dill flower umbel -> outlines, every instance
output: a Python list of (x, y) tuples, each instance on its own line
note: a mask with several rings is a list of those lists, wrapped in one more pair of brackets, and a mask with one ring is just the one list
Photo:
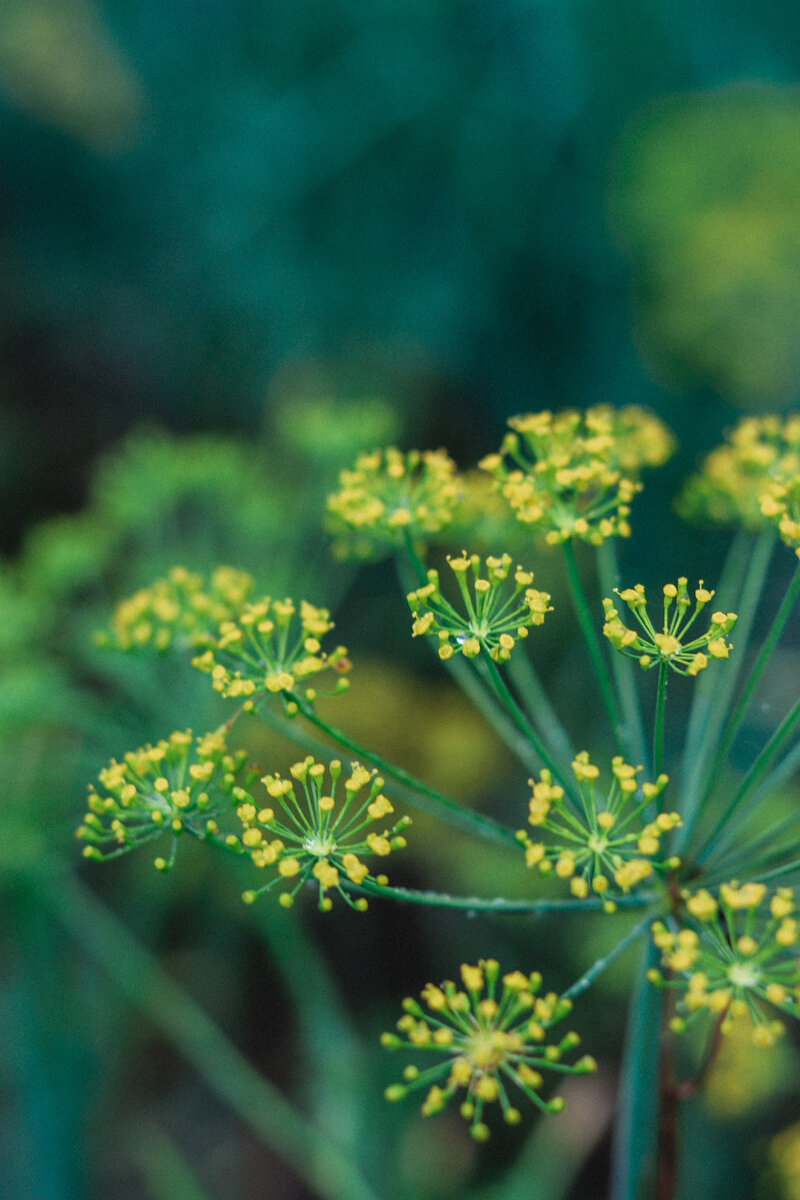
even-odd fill
[(96, 638), (98, 644), (125, 651), (149, 646), (163, 653), (174, 644), (195, 647), (202, 645), (221, 622), (230, 619), (241, 609), (253, 587), (253, 578), (245, 572), (226, 566), (218, 567), (208, 579), (177, 565), (166, 576), (121, 602), (114, 612), (110, 630), (99, 633)]
[(593, 893), (601, 897), (606, 911), (615, 912), (614, 897), (628, 893), (658, 870), (672, 869), (680, 863), (675, 856), (661, 858), (661, 837), (682, 823), (676, 812), (662, 812), (651, 821), (642, 820), (644, 811), (662, 792), (668, 781), (667, 775), (660, 775), (654, 783), (640, 783), (636, 777), (641, 768), (635, 768), (616, 755), (612, 761), (612, 782), (607, 794), (598, 798), (596, 787), (599, 771), (585, 751), (577, 755), (571, 766), (578, 785), (580, 805), (573, 803), (548, 769), (543, 769), (538, 780), (530, 779), (532, 794), (529, 803), (529, 825), (548, 835), (546, 840), (532, 840), (526, 830), (520, 830), (516, 836), (525, 848), (526, 864), (544, 874), (552, 874), (570, 881), (570, 892), (581, 899)]
[(441, 1112), (456, 1092), (466, 1090), (459, 1113), (469, 1122), (471, 1135), (481, 1142), (489, 1136), (489, 1128), (483, 1119), (485, 1105), (499, 1102), (505, 1122), (517, 1125), (522, 1115), (509, 1099), (507, 1084), (520, 1091), (543, 1112), (558, 1113), (565, 1105), (559, 1096), (545, 1102), (540, 1093), (546, 1071), (583, 1075), (597, 1070), (594, 1060), (586, 1055), (570, 1065), (562, 1057), (579, 1044), (579, 1036), (571, 1031), (555, 1042), (547, 1043), (548, 1030), (572, 1011), (571, 1001), (551, 993), (540, 995), (542, 975), (517, 971), (500, 976), (499, 962), (488, 958), (475, 966), (461, 965), (462, 988), (449, 979), (439, 986), (428, 984), (421, 993), (425, 1008), (411, 997), (403, 1002), (404, 1014), (396, 1024), (400, 1034), (384, 1033), (380, 1042), (390, 1050), (405, 1049), (434, 1055), (440, 1060), (425, 1070), (410, 1065), (403, 1073), (405, 1082), (388, 1087), (385, 1098), (395, 1102), (420, 1089), (427, 1089), (421, 1112), (426, 1116)]
[[(223, 696), (243, 699), (245, 708), (252, 709), (258, 700), (268, 694), (288, 693), (297, 695), (311, 703), (318, 693), (316, 688), (305, 686), (305, 681), (330, 669), (340, 674), (350, 669), (346, 650), (341, 645), (330, 652), (322, 651), (320, 639), (334, 627), (328, 611), (301, 600), (299, 612), (291, 599), (280, 601), (267, 597), (245, 605), (236, 619), (223, 622), (211, 646), (191, 661), (196, 668), (211, 675), (213, 688)], [(348, 681), (340, 676), (332, 690), (335, 695), (347, 687)]]
[(493, 476), (519, 521), (538, 527), (549, 544), (559, 544), (575, 537), (595, 545), (612, 536), (629, 536), (628, 516), (632, 499), (640, 487), (639, 476), (645, 467), (662, 463), (672, 451), (672, 438), (665, 426), (653, 415), (635, 407), (614, 410), (608, 406), (598, 406), (583, 413), (570, 410), (557, 413), (546, 411), (512, 417), (508, 423), (513, 431), (505, 435), (499, 453), (486, 456), (479, 465)]
[(75, 835), (85, 843), (84, 857), (99, 860), (115, 857), (168, 832), (173, 835), (172, 850), (168, 859), (157, 858), (154, 863), (159, 870), (169, 869), (174, 861), (178, 835), (184, 833), (214, 841), (219, 833), (216, 818), (231, 811), (234, 804), (247, 796), (245, 789), (256, 776), (256, 771), (243, 770), (246, 757), (244, 752), (230, 753), (221, 733), (210, 733), (193, 740), (191, 730), (173, 732), (167, 739), (125, 754), (122, 762), (112, 761), (99, 775), (100, 788), (89, 787), (88, 810)]
[(415, 543), (424, 542), (450, 524), (461, 491), (454, 463), (444, 450), (403, 452), (393, 447), (359, 455), (352, 469), (343, 470), (339, 477), (340, 489), (327, 498), (328, 528), (335, 538), (334, 549), (343, 556), (375, 558), (391, 553), (409, 538)]
[(619, 612), (610, 598), (603, 599), (605, 618), (603, 633), (617, 650), (636, 659), (644, 670), (663, 662), (679, 674), (694, 676), (708, 665), (709, 659), (726, 659), (732, 647), (726, 638), (738, 618), (735, 613), (714, 612), (707, 632), (686, 641), (686, 637), (696, 618), (713, 597), (715, 593), (704, 588), (701, 580), (694, 594), (694, 608), (689, 595), (686, 577), (680, 577), (676, 583), (663, 586), (663, 624), (661, 630), (656, 629), (647, 612), (645, 590), (642, 584), (616, 592), (632, 613), (642, 633), (627, 627), (620, 618)]
[(768, 520), (777, 526), (780, 536), (785, 543), (794, 549), (796, 554), (800, 557), (800, 458), (798, 464), (798, 473), (785, 481), (773, 481), (760, 499), (761, 512)]
[(752, 1024), (752, 1037), (755, 1045), (770, 1046), (783, 1031), (783, 1023), (769, 1013), (770, 1008), (797, 1017), (800, 1013), (800, 973), (798, 969), (798, 945), (800, 932), (793, 889), (781, 886), (771, 893), (763, 883), (722, 883), (717, 897), (705, 889), (683, 895), (685, 912), (680, 924), (670, 928), (662, 921), (652, 926), (654, 943), (662, 953), (662, 966), (668, 970), (666, 978), (657, 970), (651, 970), (649, 977), (654, 984), (680, 989), (679, 1015), (672, 1024), (678, 1033), (703, 1010), (721, 1019), (721, 1032), (730, 1033), (735, 1020), (748, 1018)]
[(485, 571), (478, 555), (464, 552), (458, 558), (448, 555), (447, 560), (457, 580), (465, 615), (452, 606), (442, 594), (437, 570), (428, 570), (428, 583), (407, 596), (414, 620), (412, 636), (435, 635), (439, 642), (439, 656), (445, 660), (458, 650), (467, 657), (476, 657), (484, 648), (496, 662), (507, 661), (517, 640), (527, 637), (530, 626), (543, 624), (545, 615), (550, 610), (550, 595), (532, 588), (533, 574), (517, 566), (509, 583), (512, 561), (508, 554), (485, 558)]
[(725, 442), (711, 451), (703, 461), (699, 470), (686, 481), (676, 503), (679, 514), (690, 521), (743, 527), (753, 531), (761, 530), (775, 514), (764, 510), (761, 498), (770, 493), (773, 484), (786, 483), (800, 474), (800, 418), (796, 415), (785, 418), (775, 415), (743, 417), (726, 436)]
[(344, 798), (336, 801), (337, 786), (342, 775), (342, 763), (335, 759), (328, 764), (330, 791), (324, 791), (325, 766), (309, 756), (290, 767), (291, 779), (269, 774), (262, 779), (275, 807), (259, 808), (250, 796), (236, 810), (244, 828), (240, 840), (231, 835), (227, 843), (248, 853), (257, 868), (275, 867), (276, 875), (263, 887), (243, 893), (247, 903), (284, 882), (290, 887), (280, 895), (280, 903), (288, 907), (299, 889), (309, 880), (317, 884), (320, 910), (329, 911), (333, 904), (328, 892), (337, 891), (351, 907), (363, 912), (368, 902), (362, 897), (353, 901), (346, 890), (348, 883), (359, 888), (368, 879), (384, 887), (388, 881), (385, 875), (372, 876), (362, 856), (384, 857), (407, 844), (402, 832), (410, 823), (410, 817), (402, 817), (390, 828), (382, 827), (383, 819), (394, 812), (393, 805), (381, 791), (385, 780), (355, 762), (343, 782)]

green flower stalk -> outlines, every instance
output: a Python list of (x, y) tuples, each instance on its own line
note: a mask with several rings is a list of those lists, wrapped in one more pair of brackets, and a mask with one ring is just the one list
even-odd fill
[(211, 646), (192, 660), (194, 667), (211, 675), (212, 687), (224, 697), (242, 699), (245, 710), (252, 711), (258, 701), (269, 694), (294, 693), (310, 704), (318, 694), (317, 687), (306, 686), (306, 681), (328, 671), (335, 671), (340, 677), (328, 694), (338, 694), (347, 688), (349, 682), (342, 675), (350, 667), (346, 649), (340, 645), (330, 652), (322, 651), (320, 639), (334, 627), (328, 611), (301, 600), (299, 612), (291, 599), (280, 601), (267, 597), (245, 605), (236, 620), (223, 622)]
[(408, 538), (414, 545), (423, 544), (448, 526), (462, 494), (454, 463), (444, 450), (404, 453), (393, 447), (359, 455), (352, 469), (341, 471), (339, 479), (340, 489), (327, 499), (328, 527), (334, 538), (334, 549), (341, 557), (378, 558), (388, 555), (407, 544)]
[(718, 1017), (722, 1034), (730, 1033), (736, 1021), (747, 1019), (751, 1024), (753, 1044), (770, 1047), (783, 1031), (783, 1022), (770, 1014), (770, 1009), (795, 1017), (800, 1016), (800, 978), (797, 949), (800, 936), (794, 891), (787, 887), (778, 887), (771, 895), (764, 883), (722, 884), (717, 898), (704, 888), (692, 894), (684, 892), (685, 918), (673, 929), (658, 921), (652, 927), (654, 941), (661, 953), (666, 975), (654, 968), (648, 977), (652, 983), (680, 991), (679, 1014), (672, 1022), (673, 1031), (680, 1032), (702, 1012)]
[(208, 579), (179, 566), (173, 568), (166, 578), (160, 579), (121, 602), (116, 608), (109, 631), (100, 631), (94, 640), (101, 646), (127, 651), (150, 647), (163, 654), (175, 644), (180, 647), (201, 647), (222, 622), (233, 618), (242, 608), (254, 586), (253, 578), (245, 572), (226, 566), (217, 568)]
[(532, 588), (533, 574), (517, 566), (509, 583), (512, 560), (508, 554), (486, 558), (484, 572), (482, 561), (476, 553), (468, 556), (465, 550), (459, 557), (448, 556), (447, 560), (456, 578), (460, 590), (464, 613), (459, 612), (442, 594), (437, 570), (428, 570), (428, 583), (408, 594), (407, 599), (414, 619), (412, 636), (433, 635), (438, 638), (440, 658), (448, 659), (457, 651), (469, 658), (477, 657), (484, 648), (497, 663), (507, 661), (516, 642), (527, 637), (530, 627), (543, 624), (546, 612), (551, 611), (549, 594)]
[(114, 760), (99, 773), (100, 789), (90, 786), (87, 811), (75, 835), (85, 843), (83, 856), (97, 860), (113, 858), (168, 833), (172, 834), (172, 851), (168, 859), (158, 857), (154, 863), (159, 870), (169, 870), (174, 863), (178, 836), (183, 833), (207, 840), (216, 840), (219, 833), (217, 818), (230, 812), (235, 804), (246, 796), (246, 789), (258, 773), (244, 768), (246, 752), (230, 753), (221, 732), (206, 734), (193, 741), (191, 730), (173, 732), (169, 738), (126, 754), (121, 763)]
[(499, 453), (486, 456), (479, 465), (493, 476), (519, 521), (537, 527), (548, 544), (558, 544), (576, 538), (598, 545), (611, 536), (629, 536), (630, 503), (641, 486), (638, 478), (643, 468), (665, 461), (672, 452), (674, 439), (666, 428), (655, 416), (635, 407), (617, 410), (604, 405), (581, 412), (567, 410), (556, 414), (546, 411), (513, 417), (508, 421), (512, 431), (505, 436)]
[(634, 616), (641, 633), (625, 625), (612, 599), (603, 599), (605, 622), (603, 632), (615, 649), (638, 660), (640, 666), (646, 670), (663, 663), (678, 674), (694, 676), (707, 667), (710, 659), (726, 659), (732, 647), (726, 638), (738, 618), (735, 613), (714, 612), (708, 631), (687, 641), (687, 634), (701, 612), (714, 596), (714, 592), (704, 588), (701, 580), (694, 594), (694, 608), (689, 595), (686, 577), (680, 577), (676, 583), (663, 586), (663, 623), (660, 630), (656, 629), (647, 611), (645, 590), (642, 584), (616, 592)]
[(548, 770), (542, 770), (539, 779), (530, 779), (529, 824), (547, 840), (532, 840), (526, 830), (520, 830), (516, 836), (525, 849), (526, 864), (544, 875), (553, 874), (569, 882), (571, 895), (581, 899), (592, 893), (601, 897), (606, 912), (616, 911), (615, 899), (627, 894), (658, 871), (673, 870), (680, 864), (675, 856), (662, 856), (661, 837), (682, 824), (676, 812), (661, 812), (651, 821), (643, 820), (644, 811), (658, 798), (669, 780), (662, 774), (653, 784), (636, 780), (639, 770), (616, 756), (612, 761), (612, 785), (602, 798), (595, 793), (599, 770), (584, 750), (571, 763), (580, 795), (580, 808), (575, 810)]
[(586, 1056), (569, 1065), (562, 1058), (579, 1044), (578, 1034), (567, 1033), (556, 1042), (547, 1043), (548, 1030), (572, 1011), (571, 1000), (549, 993), (540, 996), (541, 974), (516, 971), (501, 976), (497, 960), (480, 960), (477, 966), (461, 965), (462, 989), (450, 979), (439, 986), (428, 984), (421, 993), (425, 1008), (411, 997), (403, 1002), (404, 1014), (396, 1024), (400, 1034), (384, 1033), (380, 1042), (390, 1050), (404, 1049), (435, 1055), (440, 1061), (425, 1070), (411, 1065), (403, 1072), (405, 1083), (389, 1086), (385, 1097), (395, 1102), (420, 1089), (427, 1089), (421, 1112), (427, 1117), (442, 1111), (457, 1091), (467, 1091), (459, 1109), (475, 1139), (485, 1141), (491, 1130), (484, 1120), (484, 1107), (499, 1102), (506, 1123), (519, 1124), (522, 1115), (509, 1098), (507, 1085), (519, 1091), (544, 1113), (562, 1112), (565, 1102), (558, 1096), (546, 1102), (540, 1094), (546, 1071), (583, 1075), (597, 1070), (593, 1058)]
[(337, 802), (337, 786), (342, 774), (342, 763), (335, 759), (328, 764), (330, 790), (324, 791), (325, 767), (310, 756), (290, 767), (291, 779), (269, 774), (262, 779), (275, 806), (259, 808), (250, 795), (236, 809), (244, 829), (240, 839), (232, 835), (227, 840), (230, 847), (244, 850), (257, 868), (275, 867), (276, 875), (263, 887), (246, 891), (242, 898), (248, 903), (284, 882), (290, 886), (278, 897), (282, 906), (290, 906), (300, 888), (309, 880), (317, 885), (319, 910), (328, 911), (333, 907), (329, 891), (337, 891), (350, 906), (361, 912), (367, 909), (366, 898), (351, 899), (347, 885), (359, 887), (367, 880), (386, 887), (388, 880), (384, 873), (373, 877), (362, 856), (383, 858), (407, 844), (402, 832), (411, 822), (405, 815), (388, 828), (382, 825), (384, 818), (394, 813), (393, 805), (383, 793), (384, 779), (355, 762), (343, 782), (344, 798)]

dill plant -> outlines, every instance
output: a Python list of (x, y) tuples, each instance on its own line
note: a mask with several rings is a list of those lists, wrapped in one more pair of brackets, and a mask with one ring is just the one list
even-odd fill
[[(355, 914), (373, 900), (521, 915), (555, 911), (565, 927), (593, 910), (620, 924), (617, 943), (559, 992), (530, 963), (443, 963), (444, 982), (420, 981), (420, 999), (405, 998), (397, 1025), (381, 1042), (406, 1060), (385, 1098), (395, 1103), (417, 1096), (427, 1117), (455, 1103), (475, 1140), (485, 1141), (497, 1127), (562, 1110), (557, 1079), (596, 1070), (591, 1044), (580, 1054), (578, 1033), (554, 1031), (600, 974), (629, 946), (640, 944), (641, 967), (631, 998), (611, 1175), (614, 1200), (675, 1196), (677, 1109), (703, 1082), (724, 1038), (745, 1028), (754, 1047), (771, 1046), (800, 1014), (798, 886), (800, 882), (800, 815), (774, 815), (770, 800), (800, 764), (800, 699), (743, 765), (741, 732), (751, 702), (800, 592), (800, 562), (768, 631), (756, 642), (756, 617), (774, 554), (800, 551), (800, 423), (796, 417), (746, 418), (686, 483), (676, 503), (682, 516), (734, 529), (718, 589), (685, 577), (665, 582), (655, 604), (639, 580), (619, 580), (614, 539), (631, 536), (630, 515), (645, 474), (670, 458), (675, 439), (659, 419), (640, 408), (587, 410), (515, 416), (499, 450), (481, 460), (484, 486), (460, 474), (445, 450), (405, 453), (393, 447), (362, 453), (328, 500), (325, 523), (339, 557), (394, 558), (410, 612), (409, 636), (428, 640), (438, 658), (517, 757), (530, 780), (519, 787), (519, 829), (471, 810), (356, 741), (317, 712), (317, 698), (345, 691), (352, 663), (346, 647), (326, 644), (333, 626), (329, 611), (308, 600), (260, 596), (244, 572), (221, 568), (206, 579), (177, 568), (121, 604), (99, 643), (122, 652), (159, 654), (178, 646), (232, 707), (224, 725), (198, 738), (180, 731), (111, 763), (101, 774), (78, 832), (86, 857), (100, 861), (167, 838), (155, 866), (168, 871), (185, 833), (247, 862), (254, 880), (242, 899), (266, 904), (274, 887), (287, 908), (309, 887), (324, 914), (338, 894)], [(413, 854), (413, 822), (397, 798), (473, 835), (514, 848), (531, 870), (529, 897), (463, 897), (393, 885), (382, 864), (395, 850)], [(536, 665), (536, 632), (557, 605), (571, 605), (607, 721), (607, 758), (598, 763), (557, 715)], [(314, 752), (292, 764), (250, 764), (228, 743), (243, 712), (262, 718)], [(520, 525), (563, 557), (565, 598), (500, 543), (485, 557), (468, 544), (484, 528), (518, 550)], [(707, 1047), (687, 1077), (676, 1079), (676, 1044), (694, 1026)], [(672, 673), (694, 691), (687, 721), (671, 726), (667, 692)], [(595, 556), (601, 596), (588, 597), (574, 551), (579, 541)], [(444, 576), (430, 560), (449, 532), (466, 548), (448, 555)]]

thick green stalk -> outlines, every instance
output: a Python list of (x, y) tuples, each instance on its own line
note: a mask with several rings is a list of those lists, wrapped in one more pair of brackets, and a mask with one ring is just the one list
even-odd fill
[(613, 682), (604, 658), (602, 649), (578, 570), (573, 547), (569, 540), (562, 544), (566, 566), (568, 584), (571, 598), (581, 632), (585, 640), (603, 704), (610, 720), (615, 743), (619, 752), (626, 756), (630, 754), (627, 731), (615, 696)]
[(323, 720), (309, 704), (299, 703), (299, 710), (306, 719), (339, 746), (377, 768), (381, 773), (398, 782), (407, 790), (408, 803), (474, 834), (499, 843), (518, 845), (514, 832), (490, 818), (472, 811), (451, 800), (435, 789), (413, 777), (407, 772), (384, 759), (376, 753), (362, 746), (340, 730)]
[[(612, 670), (627, 730), (634, 761), (645, 767), (648, 777), (648, 749), (644, 730), (641, 705), (636, 679), (637, 667), (628, 655), (613, 653), (611, 657)], [(612, 596), (620, 581), (616, 549), (616, 538), (606, 538), (597, 549), (598, 576), (603, 596)]]
[(378, 1200), (376, 1194), (338, 1148), (288, 1103), (281, 1093), (248, 1062), (191, 997), (160, 966), (123, 924), (75, 878), (60, 876), (47, 881), (42, 890), (55, 918), (63, 924), (82, 948), (108, 974), (119, 989), (183, 1055), (216, 1094), (287, 1163), (312, 1191), (327, 1200)]
[(658, 963), (658, 951), (650, 941), (645, 950), (629, 1012), (627, 1036), (619, 1088), (618, 1113), (612, 1152), (611, 1200), (642, 1200), (649, 1195), (656, 1170), (659, 1097), (659, 1037), (663, 997), (661, 991), (647, 981), (646, 971)]

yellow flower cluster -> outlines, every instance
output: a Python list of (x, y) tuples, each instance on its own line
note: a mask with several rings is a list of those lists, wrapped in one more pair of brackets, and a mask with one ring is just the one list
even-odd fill
[(708, 665), (710, 659), (726, 659), (732, 647), (726, 638), (738, 618), (735, 613), (714, 612), (708, 631), (686, 641), (690, 628), (702, 610), (713, 598), (714, 592), (704, 588), (701, 580), (694, 594), (694, 608), (689, 595), (686, 577), (680, 577), (676, 583), (663, 586), (663, 625), (657, 631), (647, 612), (645, 590), (642, 584), (616, 592), (632, 613), (642, 633), (628, 627), (622, 621), (612, 599), (603, 599), (605, 618), (603, 633), (617, 650), (636, 659), (644, 670), (663, 662), (680, 674), (694, 676)]
[(729, 432), (725, 442), (707, 455), (698, 472), (688, 479), (677, 501), (677, 510), (686, 520), (743, 527), (755, 531), (764, 527), (769, 519), (779, 523), (784, 514), (776, 508), (769, 512), (764, 506), (763, 497), (771, 495), (774, 486), (790, 485), (800, 474), (800, 416), (795, 414), (785, 418), (775, 415), (745, 417)]
[[(341, 675), (332, 691), (339, 693), (347, 687), (348, 681), (340, 674), (350, 669), (346, 649), (340, 646), (328, 653), (322, 650), (320, 639), (334, 627), (328, 611), (301, 600), (299, 612), (291, 598), (281, 601), (265, 597), (258, 601), (246, 604), (236, 618), (222, 623), (211, 647), (192, 660), (194, 666), (210, 675), (214, 689), (224, 696), (243, 700), (246, 709), (252, 709), (258, 700), (267, 694), (298, 693), (300, 683), (331, 669)], [(315, 688), (303, 687), (302, 698), (312, 703), (318, 693)]]
[[(384, 857), (407, 844), (402, 832), (410, 823), (410, 818), (402, 817), (390, 828), (368, 829), (394, 812), (393, 805), (381, 790), (385, 781), (358, 763), (351, 764), (350, 773), (343, 781), (344, 799), (337, 802), (336, 789), (343, 770), (339, 760), (329, 762), (330, 789), (324, 790), (325, 767), (310, 756), (290, 767), (290, 779), (275, 774), (262, 778), (274, 806), (259, 808), (250, 796), (236, 810), (244, 828), (240, 839), (230, 835), (228, 844), (247, 853), (257, 868), (275, 867), (276, 874), (264, 887), (243, 893), (247, 903), (282, 883), (289, 883), (289, 889), (281, 893), (279, 903), (290, 907), (298, 890), (307, 880), (317, 884), (320, 910), (329, 911), (333, 904), (328, 892), (337, 891), (350, 906), (362, 912), (368, 906), (364, 897), (354, 900), (347, 894), (347, 883), (359, 887), (368, 879), (385, 886), (388, 881), (385, 875), (373, 877), (360, 856)], [(295, 784), (300, 784), (300, 799)]]
[(400, 1034), (385, 1033), (380, 1040), (385, 1047), (433, 1054), (440, 1060), (426, 1070), (408, 1065), (403, 1074), (405, 1082), (388, 1087), (385, 1098), (397, 1102), (418, 1089), (426, 1089), (422, 1112), (426, 1116), (441, 1112), (455, 1093), (464, 1088), (467, 1093), (459, 1108), (462, 1117), (470, 1122), (470, 1132), (479, 1142), (488, 1139), (490, 1131), (483, 1118), (485, 1105), (499, 1102), (505, 1122), (518, 1125), (522, 1116), (508, 1097), (507, 1084), (511, 1084), (543, 1111), (557, 1114), (565, 1106), (560, 1096), (546, 1102), (540, 1095), (546, 1070), (582, 1075), (597, 1070), (594, 1060), (586, 1055), (570, 1065), (562, 1058), (579, 1044), (578, 1034), (568, 1032), (557, 1042), (547, 1043), (548, 1030), (571, 1011), (572, 1002), (553, 993), (538, 995), (543, 980), (538, 973), (509, 972), (501, 977), (499, 963), (490, 958), (475, 965), (461, 965), (462, 988), (449, 979), (440, 985), (427, 984), (421, 993), (425, 1009), (412, 997), (403, 1002), (404, 1014), (396, 1024)]
[(529, 825), (550, 835), (547, 841), (532, 840), (525, 830), (518, 831), (517, 838), (525, 848), (527, 866), (569, 881), (571, 894), (581, 899), (592, 893), (600, 897), (607, 912), (615, 911), (615, 897), (628, 893), (658, 870), (672, 869), (680, 864), (675, 856), (661, 857), (661, 840), (664, 834), (680, 826), (681, 820), (676, 812), (661, 812), (651, 821), (642, 820), (644, 811), (662, 792), (668, 781), (665, 775), (659, 776), (655, 783), (640, 783), (636, 776), (641, 769), (625, 763), (619, 755), (612, 760), (612, 785), (600, 804), (594, 788), (599, 772), (585, 751), (577, 755), (571, 766), (578, 785), (580, 804), (573, 803), (547, 769), (542, 770), (539, 779), (530, 779), (532, 793), (529, 803)]
[(230, 619), (241, 609), (253, 587), (252, 577), (245, 572), (226, 566), (217, 568), (208, 579), (177, 565), (168, 575), (121, 602), (116, 608), (109, 631), (100, 632), (96, 637), (97, 644), (125, 651), (150, 646), (161, 652), (167, 651), (174, 643), (194, 647), (202, 645), (222, 621)]
[(704, 1011), (720, 1018), (722, 1033), (730, 1032), (736, 1020), (749, 1018), (755, 1045), (770, 1046), (783, 1031), (783, 1023), (765, 1012), (764, 1003), (792, 1016), (800, 1016), (800, 974), (797, 961), (800, 932), (794, 891), (782, 886), (770, 893), (765, 884), (732, 882), (720, 886), (718, 897), (704, 889), (684, 895), (685, 921), (680, 927), (670, 928), (663, 922), (653, 924), (653, 938), (662, 955), (662, 965), (670, 972), (666, 978), (655, 968), (648, 974), (652, 983), (680, 988), (682, 993), (680, 1008), (686, 1015), (675, 1018), (673, 1029), (681, 1032), (694, 1015)]
[(456, 578), (465, 612), (458, 612), (441, 593), (438, 571), (428, 571), (428, 583), (407, 595), (413, 618), (412, 636), (434, 635), (438, 638), (440, 658), (447, 659), (457, 651), (469, 658), (477, 657), (484, 648), (495, 661), (506, 662), (517, 640), (527, 638), (529, 627), (543, 624), (546, 612), (550, 611), (550, 594), (532, 588), (533, 574), (517, 565), (509, 585), (512, 561), (508, 554), (486, 558), (485, 567), (477, 554), (468, 555), (465, 550), (459, 557), (448, 556), (447, 560)]
[(776, 524), (782, 540), (795, 550), (796, 555), (800, 558), (800, 466), (797, 473), (786, 481), (775, 481), (770, 484), (768, 490), (760, 497), (761, 511), (768, 520)]
[(169, 869), (174, 861), (177, 836), (184, 832), (200, 838), (216, 838), (218, 831), (216, 818), (231, 811), (234, 805), (247, 797), (246, 789), (256, 776), (254, 771), (243, 771), (246, 756), (244, 752), (230, 753), (221, 733), (206, 734), (193, 741), (191, 730), (173, 732), (169, 738), (126, 754), (121, 763), (114, 760), (99, 775), (100, 788), (89, 787), (88, 809), (75, 835), (85, 843), (84, 857), (99, 860), (117, 856), (169, 832), (174, 836), (170, 859), (157, 858), (154, 863), (159, 870)]
[(641, 486), (639, 477), (643, 469), (664, 462), (673, 451), (673, 437), (657, 417), (636, 406), (615, 410), (609, 406), (597, 406), (582, 413), (570, 410), (557, 413), (546, 411), (515, 416), (508, 421), (512, 431), (505, 436), (499, 453), (487, 455), (479, 465), (493, 476), (519, 521), (536, 526), (550, 545), (576, 538), (598, 545), (610, 536), (630, 536), (628, 517), (632, 499)]
[(327, 498), (328, 530), (335, 536), (334, 549), (343, 557), (377, 558), (390, 553), (409, 538), (415, 543), (424, 542), (432, 535), (439, 533), (451, 522), (461, 491), (454, 463), (444, 450), (402, 452), (395, 447), (360, 454), (353, 469), (342, 470), (339, 479), (340, 489)]

